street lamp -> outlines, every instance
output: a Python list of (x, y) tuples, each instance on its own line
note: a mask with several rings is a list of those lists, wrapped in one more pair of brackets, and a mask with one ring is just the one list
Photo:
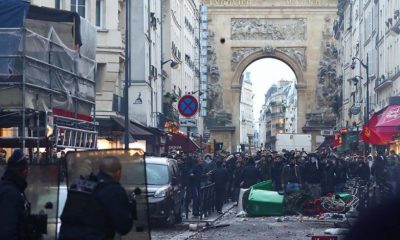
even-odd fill
[(180, 63), (176, 62), (171, 59), (168, 60), (163, 62), (162, 61), (162, 65), (164, 65), (169, 62), (171, 62), (170, 67), (173, 69), (177, 69)]
[[(360, 65), (366, 70), (366, 106), (364, 120), (365, 125), (368, 125), (369, 119), (369, 112), (370, 114), (369, 107), (369, 57), (367, 53), (366, 63), (365, 63), (360, 59), (357, 57), (353, 57), (352, 60), (351, 69), (355, 70), (355, 60), (359, 61)], [(368, 144), (366, 142), (365, 144), (365, 154), (367, 154), (367, 148)]]

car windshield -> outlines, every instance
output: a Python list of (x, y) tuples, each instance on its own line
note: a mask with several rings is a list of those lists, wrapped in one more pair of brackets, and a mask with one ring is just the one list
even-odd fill
[(169, 183), (169, 179), (168, 166), (164, 165), (156, 164), (146, 164), (147, 182), (148, 185), (162, 185), (167, 184)]
[[(166, 165), (150, 163), (146, 163), (147, 185), (164, 185), (169, 183), (169, 179), (168, 166)], [(133, 163), (125, 165), (122, 171), (126, 171), (126, 175), (124, 173), (120, 182), (126, 185), (145, 185), (144, 181), (143, 183), (144, 177), (143, 164)]]

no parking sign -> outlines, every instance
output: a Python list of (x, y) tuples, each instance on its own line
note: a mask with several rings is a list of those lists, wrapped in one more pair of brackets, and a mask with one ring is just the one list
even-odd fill
[(191, 95), (185, 95), (179, 100), (178, 105), (178, 109), (180, 114), (185, 117), (189, 118), (193, 116), (197, 113), (198, 109), (198, 102), (196, 98)]

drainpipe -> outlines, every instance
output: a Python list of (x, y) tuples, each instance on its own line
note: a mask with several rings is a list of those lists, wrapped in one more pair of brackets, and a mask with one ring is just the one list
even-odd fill
[[(147, 35), (148, 33), (149, 51), (149, 74), (151, 73), (152, 61), (152, 46), (151, 27), (151, 17), (150, 4), (150, 0), (148, 0), (148, 28)], [(154, 99), (153, 94), (152, 79), (149, 78), (149, 84), (151, 91), (151, 126), (153, 127), (154, 120), (153, 113), (153, 104), (154, 106), (153, 97)]]
[[(160, 32), (161, 30), (160, 37), (161, 44), (160, 51), (161, 51), (160, 58), (160, 63), (161, 81), (161, 96), (163, 96), (164, 92), (164, 87), (163, 70), (163, 63), (164, 59), (163, 52), (163, 5), (165, 1), (161, 1), (160, 6)], [(161, 105), (160, 112), (163, 113), (163, 104), (161, 101)]]

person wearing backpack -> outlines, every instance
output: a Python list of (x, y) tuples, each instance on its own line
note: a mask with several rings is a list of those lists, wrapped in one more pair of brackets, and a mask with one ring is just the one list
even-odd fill
[(131, 229), (133, 225), (133, 215), (134, 209), (128, 198), (126, 192), (119, 182), (121, 177), (121, 164), (118, 158), (112, 157), (106, 157), (100, 160), (100, 170), (97, 176), (93, 176), (88, 179), (81, 179), (69, 189), (67, 198), (61, 218), (62, 223), (59, 236), (59, 240), (110, 240), (114, 238), (115, 233), (122, 235), (126, 235)]

